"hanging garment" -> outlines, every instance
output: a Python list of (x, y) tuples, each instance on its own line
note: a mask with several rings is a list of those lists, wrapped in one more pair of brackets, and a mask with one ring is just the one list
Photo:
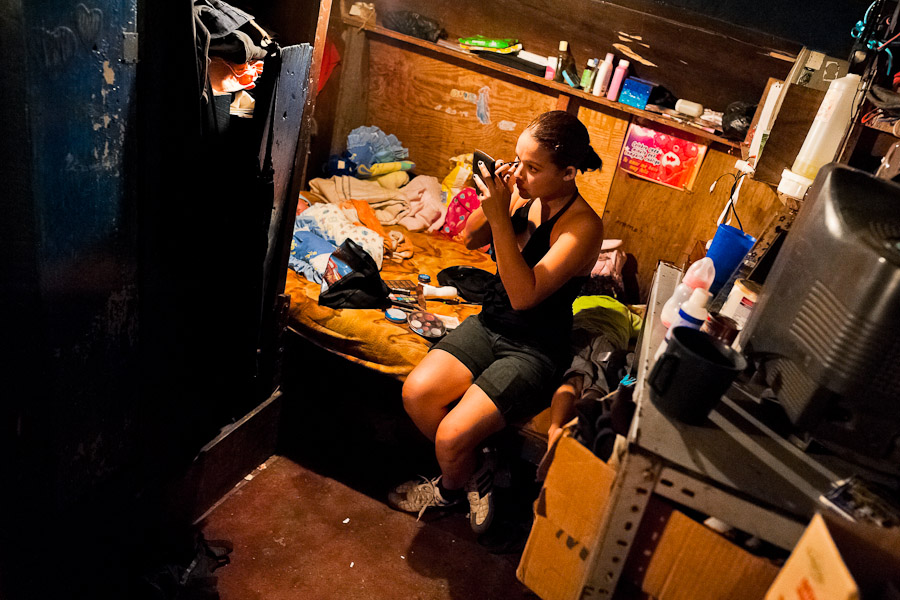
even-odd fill
[(212, 57), (209, 62), (209, 78), (212, 89), (217, 93), (232, 93), (240, 91), (253, 89), (263, 69), (264, 61), (257, 61), (240, 65), (230, 63), (219, 57)]

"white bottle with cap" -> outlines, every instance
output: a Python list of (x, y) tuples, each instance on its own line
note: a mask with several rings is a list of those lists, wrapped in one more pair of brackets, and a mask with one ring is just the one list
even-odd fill
[(677, 327), (688, 327), (699, 330), (708, 317), (707, 304), (712, 295), (708, 290), (701, 288), (697, 288), (692, 291), (690, 298), (679, 308), (678, 315), (672, 323), (666, 335), (666, 339), (671, 339), (672, 331)]
[(856, 74), (850, 74), (832, 81), (826, 94), (820, 105), (809, 131), (791, 168), (783, 170), (782, 179), (778, 187), (778, 193), (799, 200), (803, 198), (819, 170), (824, 164), (833, 161), (850, 123), (852, 110), (860, 82), (860, 76)]
[(678, 311), (682, 304), (689, 299), (694, 289), (709, 289), (715, 277), (715, 267), (711, 257), (704, 257), (690, 265), (683, 278), (663, 307), (660, 318), (665, 327), (669, 328), (678, 316)]
[(660, 357), (664, 352), (672, 335), (673, 330), (677, 327), (688, 327), (699, 330), (708, 317), (708, 312), (706, 307), (711, 297), (711, 293), (707, 290), (702, 288), (697, 288), (692, 291), (690, 298), (682, 304), (678, 311), (678, 315), (673, 321), (659, 347), (654, 357), (654, 361)]
[(614, 57), (613, 53), (607, 53), (605, 58), (600, 65), (598, 69), (598, 72), (595, 78), (592, 93), (595, 96), (600, 96), (606, 93), (614, 67)]

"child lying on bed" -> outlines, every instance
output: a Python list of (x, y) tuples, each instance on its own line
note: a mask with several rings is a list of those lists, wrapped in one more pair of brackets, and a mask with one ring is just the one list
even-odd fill
[(464, 236), (469, 249), (493, 243), (497, 267), (479, 316), (468, 319), (433, 348), (407, 378), (403, 388), (403, 405), (419, 430), (433, 442), (441, 474), (423, 482), (411, 481), (398, 485), (388, 497), (394, 507), (421, 515), (429, 506), (445, 507), (468, 500), (471, 527), (477, 534), (486, 530), (493, 517), (492, 475), (486, 465), (478, 465), (480, 443), (510, 422), (541, 412), (571, 360), (569, 337), (572, 325), (572, 303), (599, 256), (602, 240), (602, 221), (576, 189), (576, 172), (599, 169), (601, 164), (584, 125), (568, 112), (554, 111), (538, 116), (517, 139), (515, 163), (497, 161), (493, 178), (484, 164), (474, 165), (481, 204), (467, 220)]

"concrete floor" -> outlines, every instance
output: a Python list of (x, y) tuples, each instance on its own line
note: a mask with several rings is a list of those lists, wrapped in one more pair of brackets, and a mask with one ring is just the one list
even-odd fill
[[(429, 600), (536, 599), (514, 576), (528, 524), (521, 521), (521, 501), (501, 500), (503, 507), (514, 507), (480, 541), (469, 528), (465, 510), (427, 514), (417, 523), (415, 516), (394, 511), (385, 502), (282, 456), (272, 456), (210, 512), (201, 527), (206, 539), (227, 539), (234, 545), (230, 564), (215, 571), (222, 600), (340, 599), (393, 600), (403, 598)], [(512, 543), (513, 552), (494, 553), (503, 541)]]

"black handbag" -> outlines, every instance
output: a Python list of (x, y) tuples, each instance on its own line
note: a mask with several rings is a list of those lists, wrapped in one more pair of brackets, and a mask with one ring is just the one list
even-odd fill
[(351, 239), (347, 238), (332, 254), (325, 271), (323, 288), (318, 301), (320, 305), (333, 308), (386, 308), (390, 306), (389, 289), (381, 278), (376, 264), (370, 255)]

